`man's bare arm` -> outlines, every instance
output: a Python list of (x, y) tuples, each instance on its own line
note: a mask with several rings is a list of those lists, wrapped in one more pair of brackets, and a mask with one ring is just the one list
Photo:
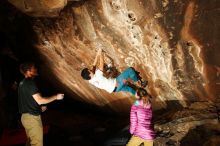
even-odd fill
[(99, 54), (97, 53), (93, 63), (92, 66), (96, 66), (97, 65), (97, 61), (99, 56)]
[(40, 93), (35, 93), (37, 94), (32, 95), (34, 99), (39, 105), (44, 104), (46, 104), (56, 100), (62, 100), (64, 98), (64, 94), (57, 94), (50, 97), (42, 97)]
[(97, 65), (98, 57), (100, 57), (101, 52), (102, 54), (102, 49), (99, 49), (97, 53), (96, 54), (95, 60), (94, 61), (92, 65), (95, 66)]
[(101, 52), (100, 57), (99, 64), (98, 68), (102, 71), (104, 70), (104, 56), (103, 52)]

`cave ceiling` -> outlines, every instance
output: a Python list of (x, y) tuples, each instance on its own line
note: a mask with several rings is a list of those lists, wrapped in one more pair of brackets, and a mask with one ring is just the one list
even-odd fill
[(41, 73), (57, 86), (75, 99), (102, 107), (109, 107), (116, 111), (127, 111), (134, 99), (130, 94), (124, 93), (114, 93), (110, 94), (91, 85), (80, 77), (81, 69), (92, 64), (96, 53), (99, 48), (102, 48), (106, 55), (112, 59), (116, 67), (121, 71), (131, 66), (140, 72), (142, 77), (149, 81), (147, 89), (153, 96), (152, 102), (155, 109), (165, 108), (168, 106), (176, 106), (185, 107), (196, 101), (209, 101), (214, 102), (220, 98), (220, 38), (220, 9), (220, 1), (216, 0), (163, 0), (159, 1), (151, 0), (97, 0), (73, 1), (62, 0), (58, 1), (52, 0), (29, 1), (21, 0), (7, 0), (21, 11), (31, 17), (32, 30), (36, 36), (36, 40), (31, 43), (39, 54), (39, 59), (44, 61), (40, 67), (45, 69)]

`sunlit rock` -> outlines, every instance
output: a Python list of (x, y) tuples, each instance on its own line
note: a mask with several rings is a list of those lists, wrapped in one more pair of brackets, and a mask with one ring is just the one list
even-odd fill
[[(196, 101), (206, 101), (215, 102), (219, 97), (220, 88), (219, 49), (220, 44), (218, 40), (220, 35), (218, 29), (220, 25), (219, 21), (219, 9), (220, 3), (217, 1), (185, 1), (177, 0), (173, 1), (167, 0), (162, 1), (142, 0), (93, 0), (91, 1), (69, 2), (65, 8), (66, 1), (45, 1), (51, 8), (64, 9), (54, 18), (30, 18), (31, 28), (35, 36), (32, 44), (36, 49), (39, 55), (41, 62), (42, 74), (59, 88), (74, 98), (86, 102), (102, 107), (106, 107), (118, 112), (128, 112), (131, 104), (134, 100), (129, 93), (114, 93), (110, 94), (91, 85), (80, 77), (81, 68), (90, 66), (95, 56), (96, 51), (100, 48), (112, 59), (116, 67), (121, 71), (131, 66), (140, 71), (142, 77), (149, 81), (147, 89), (153, 96), (152, 102), (155, 110), (166, 108), (170, 106), (178, 107), (188, 107), (192, 103)], [(39, 1), (32, 6), (38, 6), (39, 3), (44, 1)], [(38, 8), (35, 12), (41, 12)]]
[(67, 0), (7, 0), (17, 8), (23, 12), (31, 16), (38, 17), (51, 17), (58, 16), (61, 9), (62, 10), (67, 3)]

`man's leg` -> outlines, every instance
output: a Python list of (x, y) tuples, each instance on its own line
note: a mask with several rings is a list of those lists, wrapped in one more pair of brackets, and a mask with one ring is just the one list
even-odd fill
[(136, 81), (140, 80), (139, 79), (136, 73), (133, 68), (130, 67), (128, 68), (124, 71), (116, 78), (118, 82), (123, 82), (124, 80), (128, 80), (129, 78), (136, 82)]
[(119, 87), (121, 88), (117, 87), (116, 92), (124, 91), (125, 92), (129, 92), (133, 95), (137, 94), (136, 93), (136, 90), (133, 88), (127, 85), (122, 85), (124, 86)]
[(140, 81), (140, 86), (145, 87), (146, 87), (147, 83), (147, 81), (142, 81), (141, 77), (139, 76), (139, 72), (138, 74), (132, 67), (130, 67), (128, 68), (119, 75), (116, 79), (120, 87), (120, 82), (121, 84), (125, 81), (129, 81), (129, 79), (130, 79), (135, 82)]
[(40, 116), (34, 116), (30, 114), (22, 114), (22, 116), (21, 120), (24, 127), (27, 135), (30, 139), (31, 146), (43, 146), (43, 130), (41, 118)]
[[(31, 146), (30, 142), (30, 138), (27, 137), (26, 145), (24, 146)], [(27, 132), (26, 131), (26, 133), (27, 133)]]
[(126, 146), (139, 146), (143, 141), (143, 140), (136, 136), (132, 136), (130, 140), (129, 141)]

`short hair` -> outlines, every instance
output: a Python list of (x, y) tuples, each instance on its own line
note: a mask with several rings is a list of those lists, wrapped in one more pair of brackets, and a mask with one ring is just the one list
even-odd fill
[(88, 68), (84, 68), (81, 72), (81, 74), (82, 78), (86, 80), (90, 80), (91, 79), (89, 69)]
[(20, 66), (20, 72), (24, 75), (27, 71), (31, 69), (31, 67), (35, 66), (35, 63), (31, 62), (24, 62), (26, 63), (22, 63)]

